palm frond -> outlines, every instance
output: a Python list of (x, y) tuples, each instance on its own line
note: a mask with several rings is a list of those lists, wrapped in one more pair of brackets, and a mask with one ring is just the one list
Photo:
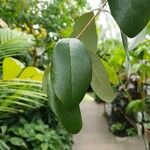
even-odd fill
[(35, 43), (34, 37), (31, 35), (25, 34), (25, 33), (14, 30), (12, 30), (8, 28), (2, 28), (4, 29), (0, 29), (0, 58), (3, 58), (11, 56), (16, 56), (22, 54), (31, 48)]
[(18, 80), (14, 80), (0, 81), (0, 119), (5, 118), (17, 113), (23, 112), (26, 110), (31, 109), (35, 109), (40, 107), (46, 104), (47, 100), (47, 96), (44, 94), (43, 93), (41, 87), (41, 82), (29, 80), (22, 80), (16, 79)]

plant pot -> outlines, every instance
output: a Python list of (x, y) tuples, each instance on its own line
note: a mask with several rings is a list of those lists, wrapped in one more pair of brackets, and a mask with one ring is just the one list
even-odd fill
[(108, 117), (111, 117), (112, 113), (112, 104), (107, 104), (106, 102), (105, 107), (105, 112)]
[(142, 123), (143, 117), (141, 112), (138, 112), (136, 115), (136, 120), (138, 123)]
[(142, 132), (142, 125), (140, 123), (136, 123), (137, 130), (138, 136), (142, 136), (143, 135)]
[(145, 135), (148, 141), (149, 143), (150, 141), (150, 129), (146, 128), (145, 129)]

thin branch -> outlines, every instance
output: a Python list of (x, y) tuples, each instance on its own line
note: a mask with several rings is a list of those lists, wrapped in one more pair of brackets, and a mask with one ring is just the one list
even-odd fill
[(103, 4), (101, 8), (100, 7), (97, 13), (96, 13), (86, 25), (78, 35), (76, 38), (79, 39), (77, 38), (81, 38), (80, 37), (83, 33), (89, 26), (92, 22), (99, 14), (102, 10), (105, 5), (106, 5), (107, 1), (107, 0), (103, 3)]
[[(105, 9), (103, 9), (100, 11), (109, 13), (111, 12)], [(101, 8), (97, 8), (92, 10), (90, 11), (97, 11)]]

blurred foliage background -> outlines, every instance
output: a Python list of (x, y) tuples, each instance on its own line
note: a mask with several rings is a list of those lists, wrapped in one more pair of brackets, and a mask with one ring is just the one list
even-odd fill
[(8, 25), (10, 27), (14, 29), (14, 28), (20, 31), (24, 31), (34, 36), (36, 41), (36, 45), (34, 50), (32, 54), (32, 58), (28, 58), (30, 63), (35, 66), (39, 66), (43, 69), (43, 64), (46, 64), (48, 60), (49, 55), (52, 50), (55, 43), (59, 39), (65, 37), (69, 37), (72, 30), (74, 19), (75, 19), (87, 10), (87, 7), (86, 0), (78, 0), (80, 1), (72, 0), (73, 1), (65, 0), (52, 0), (48, 1), (40, 0), (0, 0), (0, 18), (4, 20)]

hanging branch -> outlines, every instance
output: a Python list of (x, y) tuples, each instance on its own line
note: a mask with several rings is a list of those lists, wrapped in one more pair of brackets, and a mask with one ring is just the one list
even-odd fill
[(82, 30), (78, 35), (76, 38), (79, 39), (77, 38), (81, 38), (80, 37), (83, 33), (89, 26), (92, 22), (99, 14), (102, 10), (106, 4), (107, 2), (107, 0), (102, 4), (102, 8), (101, 6), (98, 11), (91, 19)]

